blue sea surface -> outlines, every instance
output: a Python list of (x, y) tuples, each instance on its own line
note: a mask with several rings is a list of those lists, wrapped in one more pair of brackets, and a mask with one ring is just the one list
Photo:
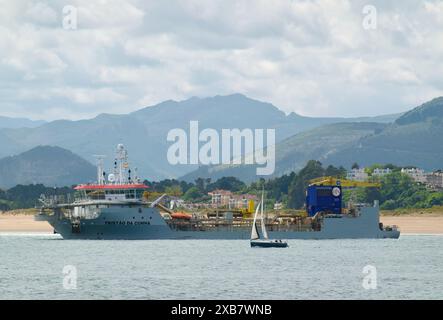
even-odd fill
[[(250, 248), (249, 241), (190, 240), (100, 241), (76, 240), (62, 240), (58, 235), (14, 235), (0, 234), (0, 299), (7, 299), (443, 299), (443, 236), (402, 236), (397, 240), (289, 240), (290, 248)], [(363, 285), (366, 274), (362, 271), (366, 265), (374, 266), (371, 276), (376, 276), (376, 289), (366, 289)], [(78, 278), (66, 288), (66, 272), (75, 268)]]

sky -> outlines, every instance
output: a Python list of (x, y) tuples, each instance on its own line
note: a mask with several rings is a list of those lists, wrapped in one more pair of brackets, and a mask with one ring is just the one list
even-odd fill
[[(310, 116), (363, 116), (395, 113), (407, 110), (443, 94), (443, 1), (404, 0), (378, 1), (335, 0), (305, 1), (276, 0), (152, 1), (146, 0), (104, 1), (76, 0), (64, 1), (0, 0), (0, 115), (45, 120), (90, 118), (102, 113), (126, 113), (170, 99), (183, 100), (194, 96), (203, 97), (240, 93), (252, 98), (272, 103), (283, 111)], [(71, 18), (76, 11), (76, 27)]]

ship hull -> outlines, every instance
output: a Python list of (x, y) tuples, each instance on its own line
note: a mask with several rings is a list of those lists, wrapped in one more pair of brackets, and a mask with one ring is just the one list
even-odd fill
[[(162, 218), (157, 209), (153, 208), (144, 208), (142, 213), (138, 208), (110, 208), (95, 219), (82, 219), (76, 228), (73, 228), (71, 220), (63, 217), (53, 217), (47, 220), (64, 239), (92, 239), (115, 240), (145, 240), (168, 239), (177, 239), (181, 240), (190, 239), (227, 240), (244, 239), (250, 239), (250, 227), (223, 226), (206, 230), (178, 230), (173, 228)], [(384, 230), (379, 227), (379, 212), (377, 207), (362, 208), (361, 214), (357, 217), (344, 217), (324, 218), (321, 229), (317, 231), (272, 230), (268, 230), (269, 238), (286, 239), (364, 239), (399, 238), (400, 234), (399, 230)]]
[[(250, 240), (250, 234), (249, 230), (225, 231), (216, 230), (212, 231), (172, 231), (166, 227), (128, 228), (109, 228), (95, 226), (85, 229), (80, 233), (72, 233), (70, 225), (59, 225), (55, 225), (55, 232), (60, 234), (65, 239), (115, 240), (158, 240), (162, 239), (191, 240), (205, 240)], [(356, 230), (349, 232), (346, 230), (338, 229), (334, 232), (312, 231), (290, 231), (268, 232), (270, 238), (289, 239), (319, 240), (326, 239), (381, 239), (386, 238), (397, 239), (400, 235), (400, 231), (382, 231), (370, 232), (364, 231), (360, 232)]]

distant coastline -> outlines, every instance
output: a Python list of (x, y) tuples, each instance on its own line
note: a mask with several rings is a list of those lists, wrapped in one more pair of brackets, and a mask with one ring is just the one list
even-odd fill
[(430, 208), (401, 208), (393, 210), (381, 210), (380, 214), (381, 214), (382, 217), (395, 217), (399, 216), (406, 217), (404, 216), (413, 217), (443, 217), (443, 206), (434, 206)]

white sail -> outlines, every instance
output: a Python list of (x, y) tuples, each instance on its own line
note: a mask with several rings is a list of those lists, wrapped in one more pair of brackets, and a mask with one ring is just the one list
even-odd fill
[(259, 236), (256, 224), (257, 217), (258, 213), (261, 203), (260, 202), (257, 206), (256, 211), (254, 217), (252, 228), (251, 235), (251, 240), (254, 240), (259, 239)]
[(261, 224), (262, 234), (264, 239), (269, 239), (266, 229), (265, 225), (264, 216), (263, 211), (264, 213), (264, 191), (262, 191), (261, 208)]

